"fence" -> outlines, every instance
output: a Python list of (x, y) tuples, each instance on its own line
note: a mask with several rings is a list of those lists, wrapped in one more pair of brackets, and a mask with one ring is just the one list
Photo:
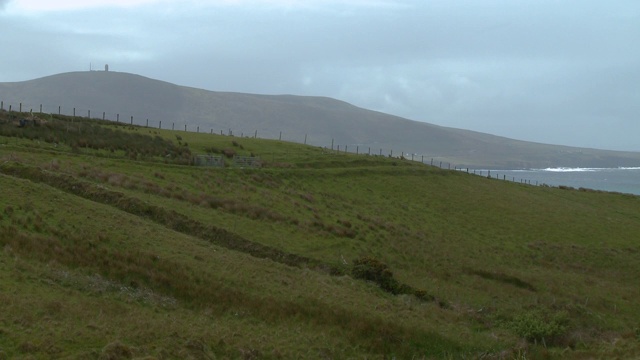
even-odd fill
[(225, 162), (222, 156), (204, 155), (196, 155), (194, 158), (194, 165), (198, 166), (219, 167), (224, 167)]
[[(91, 119), (98, 119), (136, 126), (143, 126), (156, 128), (155, 123), (147, 118), (141, 121), (132, 115), (123, 116), (119, 113), (109, 112), (94, 112), (90, 109), (57, 105), (29, 104), (20, 102), (16, 104), (0, 100), (0, 111), (15, 111), (21, 113), (26, 112), (33, 113), (35, 108), (39, 114), (47, 113)], [(463, 167), (459, 168), (449, 162), (440, 161), (437, 157), (431, 157), (414, 153), (396, 152), (392, 149), (375, 148), (362, 146), (356, 144), (340, 146), (332, 138), (330, 148), (326, 146), (324, 148), (336, 154), (349, 154), (394, 157), (400, 159), (415, 161), (419, 159), (422, 164), (438, 167), (444, 169), (464, 171)], [(194, 159), (195, 165), (220, 167), (224, 167), (224, 161), (221, 156), (199, 155)], [(258, 167), (262, 164), (258, 158), (242, 157), (234, 156), (234, 166), (241, 167)], [(473, 169), (473, 174), (483, 176), (485, 171), (488, 178), (500, 179), (499, 174), (494, 171), (495, 176), (491, 174), (491, 170), (479, 170)], [(208, 133), (217, 135), (238, 136), (232, 129), (221, 130), (217, 132), (210, 128)], [(193, 131), (194, 127), (184, 122), (184, 124), (178, 124), (178, 130)], [(305, 133), (303, 142), (296, 139), (285, 139), (285, 141), (306, 144), (309, 136)], [(157, 120), (157, 129), (169, 129), (167, 121), (164, 128), (162, 120)], [(258, 130), (247, 133), (247, 137), (258, 138)], [(500, 180), (516, 182), (516, 177), (507, 178), (504, 174)], [(520, 183), (533, 185), (530, 180), (518, 179)], [(196, 124), (194, 132), (201, 133), (200, 126)], [(279, 131), (278, 140), (283, 141), (283, 132)], [(171, 122), (171, 130), (176, 130), (176, 122)], [(239, 137), (245, 137), (245, 133), (241, 131)], [(466, 173), (471, 173), (470, 169), (466, 167)], [(203, 128), (203, 133), (207, 133)], [(535, 185), (539, 185), (536, 180)]]

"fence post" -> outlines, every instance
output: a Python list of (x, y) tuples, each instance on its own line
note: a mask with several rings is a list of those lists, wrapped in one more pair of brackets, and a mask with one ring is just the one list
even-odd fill
[(106, 117), (106, 112), (103, 112), (102, 120), (104, 121)]
[(382, 156), (382, 148), (380, 148), (380, 150), (379, 155)]
[(172, 130), (175, 130), (175, 123), (172, 123)]
[(331, 146), (331, 150), (335, 149), (334, 148), (334, 139), (332, 139)]
[(9, 113), (13, 112), (12, 111), (12, 106), (10, 103), (9, 108)]
[(440, 161), (440, 163), (439, 167), (442, 168), (442, 161)]
[(21, 114), (22, 110), (22, 103), (19, 103), (19, 111)]
[(147, 117), (146, 122), (146, 126), (147, 128), (149, 124), (149, 120)]
[(348, 150), (347, 151), (348, 146), (346, 144), (345, 146), (345, 152), (344, 150), (345, 154)]
[(38, 112), (42, 113), (42, 104), (40, 104), (40, 111)]
[(2, 101), (0, 101), (0, 110), (4, 110), (4, 107), (3, 109), (4, 102)]
[(305, 146), (307, 142), (307, 134), (305, 134), (304, 142)]
[(371, 153), (371, 149), (369, 146), (368, 151), (368, 155), (372, 154)]
[(75, 106), (73, 109), (73, 116), (75, 119), (76, 111)]
[(255, 130), (254, 137), (254, 139), (257, 138), (257, 130)]
[(197, 133), (199, 133), (199, 126), (197, 126)]
[(130, 124), (132, 125), (133, 123), (133, 116), (131, 116)]
[(279, 139), (281, 141), (282, 130), (281, 132), (280, 130)]
[(162, 122), (160, 119), (159, 124), (159, 129), (162, 129), (161, 124), (162, 126)]
[(359, 154), (359, 146), (357, 146), (356, 150), (356, 154)]
[(210, 131), (210, 134), (213, 134), (213, 127)]
[(393, 157), (393, 150), (391, 149), (390, 153), (390, 157)]
[(187, 125), (185, 123), (184, 129), (186, 130), (184, 130), (186, 133), (187, 129)]
[(91, 113), (89, 109), (88, 111), (88, 119), (92, 118), (91, 117)]

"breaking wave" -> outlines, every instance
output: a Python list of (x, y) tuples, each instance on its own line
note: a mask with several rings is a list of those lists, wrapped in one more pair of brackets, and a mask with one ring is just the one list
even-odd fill
[(640, 170), (640, 167), (629, 167), (607, 168), (578, 168), (560, 167), (555, 168), (550, 168), (540, 169), (540, 171), (555, 172), (591, 172), (604, 171), (627, 170)]

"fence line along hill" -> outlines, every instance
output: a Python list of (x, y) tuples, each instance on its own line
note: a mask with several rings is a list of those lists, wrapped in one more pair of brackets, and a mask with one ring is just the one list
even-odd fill
[(126, 121), (133, 119), (136, 124), (172, 124), (178, 129), (210, 131), (239, 134), (257, 134), (263, 138), (280, 139), (327, 147), (333, 142), (353, 148), (391, 149), (452, 163), (465, 167), (510, 169), (560, 167), (603, 167), (636, 166), (640, 161), (640, 153), (609, 151), (532, 143), (464, 130), (442, 127), (360, 108), (338, 100), (322, 97), (283, 95), (265, 95), (211, 91), (181, 86), (128, 73), (93, 71), (65, 73), (22, 82), (0, 83), (0, 99), (5, 107), (17, 108), (21, 102), (25, 109), (39, 110), (41, 106), (45, 112), (71, 115), (75, 108), (77, 115), (84, 116), (90, 111), (97, 118), (104, 113), (107, 119)]

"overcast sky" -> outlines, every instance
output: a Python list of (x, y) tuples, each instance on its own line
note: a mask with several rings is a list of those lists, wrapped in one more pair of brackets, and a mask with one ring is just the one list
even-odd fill
[(0, 82), (29, 80), (58, 73), (102, 68), (109, 63), (110, 70), (133, 73), (182, 85), (217, 91), (328, 96), (366, 108), (439, 125), (474, 130), (523, 140), (576, 146), (640, 151), (640, 1), (636, 0), (344, 0), (0, 0)]

